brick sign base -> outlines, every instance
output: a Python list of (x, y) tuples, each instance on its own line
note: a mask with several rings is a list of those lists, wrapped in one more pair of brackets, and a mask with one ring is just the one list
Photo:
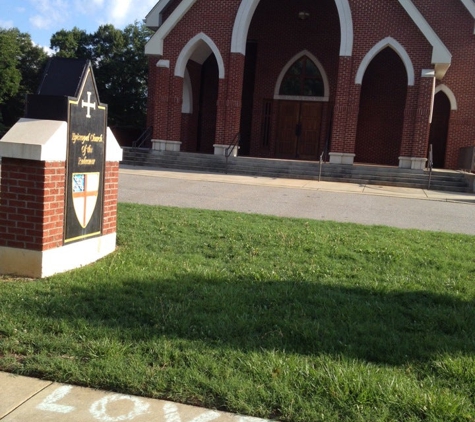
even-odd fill
[(65, 122), (28, 119), (21, 119), (0, 142), (1, 169), (0, 200), (0, 274), (5, 274), (24, 277), (41, 278), (73, 269), (93, 262), (115, 251), (119, 162), (122, 152), (109, 129), (106, 156), (102, 230), (100, 236), (69, 244), (64, 244), (64, 221), (66, 178), (66, 146), (67, 126)]

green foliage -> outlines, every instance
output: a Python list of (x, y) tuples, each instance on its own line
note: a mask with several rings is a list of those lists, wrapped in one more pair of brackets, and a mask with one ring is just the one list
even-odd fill
[[(38, 88), (43, 68), (48, 57), (42, 48), (34, 45), (29, 34), (20, 32), (17, 28), (6, 30), (0, 30), (0, 136), (9, 127), (16, 123), (17, 120), (24, 115), (26, 94), (35, 93)], [(10, 63), (10, 72), (5, 70), (2, 64), (6, 61)], [(4, 51), (2, 44), (2, 42), (8, 41)]]
[(19, 69), (17, 67), (17, 61), (20, 54), (19, 46), (12, 30), (8, 30), (0, 29), (0, 103), (2, 103), (8, 98), (18, 93), (21, 76)]
[(80, 58), (91, 59), (92, 57), (90, 49), (91, 40), (91, 36), (87, 34), (84, 30), (74, 27), (73, 29), (68, 31), (64, 29), (54, 33), (50, 41), (50, 46), (55, 52), (56, 57), (70, 58)]
[(42, 281), (0, 280), (0, 369), (47, 379), (194, 404), (289, 422), (330, 421), (475, 421), (475, 261), (473, 257), (473, 237), (448, 234), (220, 212), (119, 204), (118, 251), (96, 264)]
[(58, 57), (81, 58), (91, 60), (101, 100), (109, 106), (109, 126), (115, 126), (141, 128), (145, 128), (146, 114), (148, 64), (144, 52), (145, 44), (151, 34), (150, 30), (142, 24), (136, 22), (122, 30), (116, 28), (111, 24), (100, 26), (94, 34), (88, 34), (84, 31), (76, 28), (70, 31), (62, 30), (54, 34), (51, 40), (51, 46)]

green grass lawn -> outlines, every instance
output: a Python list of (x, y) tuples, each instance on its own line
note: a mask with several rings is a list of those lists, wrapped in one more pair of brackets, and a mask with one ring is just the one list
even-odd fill
[(230, 213), (119, 204), (118, 251), (94, 265), (41, 281), (0, 279), (0, 369), (57, 381), (170, 400), (283, 421), (475, 421), (475, 238), (469, 236)]

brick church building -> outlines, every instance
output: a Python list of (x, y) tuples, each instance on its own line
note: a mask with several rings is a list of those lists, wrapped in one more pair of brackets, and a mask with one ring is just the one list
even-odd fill
[(475, 4), (473, 0), (160, 0), (145, 19), (146, 25), (156, 31), (146, 46), (150, 67), (148, 122), (153, 128), (154, 149), (221, 154), (240, 133), (240, 155), (271, 158), (318, 160), (323, 151), (331, 163), (359, 163), (396, 166), (415, 169), (425, 169), (430, 143), (433, 147), (433, 163), (436, 168), (457, 169), (459, 149), (475, 145)]

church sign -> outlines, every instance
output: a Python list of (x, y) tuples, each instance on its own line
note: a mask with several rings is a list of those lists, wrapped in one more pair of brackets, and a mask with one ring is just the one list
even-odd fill
[(104, 175), (107, 120), (107, 106), (100, 103), (98, 93), (90, 64), (86, 69), (77, 98), (68, 98), (68, 152), (67, 159), (65, 221), (65, 233), (64, 242), (68, 243), (100, 235), (102, 231), (102, 223), (104, 188)]

